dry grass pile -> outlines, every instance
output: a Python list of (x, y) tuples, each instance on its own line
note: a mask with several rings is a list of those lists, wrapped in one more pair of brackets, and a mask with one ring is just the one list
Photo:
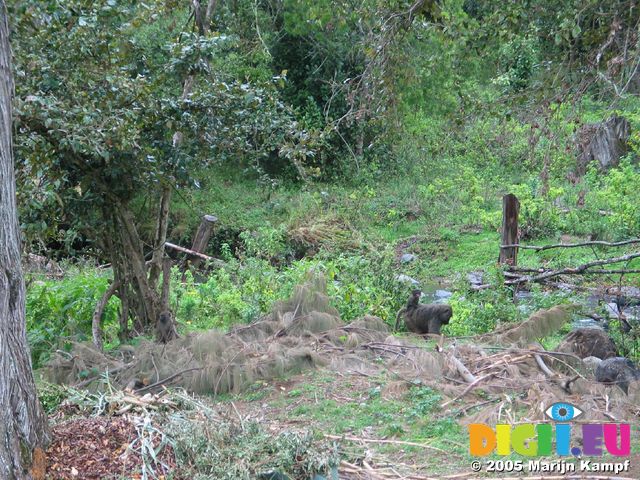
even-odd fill
[[(76, 343), (70, 353), (57, 352), (44, 370), (47, 379), (56, 383), (87, 386), (101, 384), (101, 377), (107, 375), (112, 384), (122, 388), (128, 387), (142, 392), (159, 388), (165, 385), (178, 385), (192, 392), (216, 394), (241, 391), (258, 380), (265, 381), (319, 366), (329, 365), (336, 350), (352, 349), (371, 342), (382, 342), (389, 334), (386, 324), (380, 318), (367, 316), (355, 321), (350, 325), (344, 325), (336, 309), (329, 304), (324, 278), (312, 275), (305, 284), (297, 286), (291, 298), (275, 304), (271, 313), (250, 325), (238, 327), (226, 334), (214, 330), (186, 335), (163, 346), (146, 340), (133, 349), (128, 347), (111, 355), (104, 354), (88, 343)], [(371, 350), (362, 349), (360, 357), (372, 357)]]
[(77, 344), (70, 354), (58, 353), (47, 367), (49, 379), (55, 382), (101, 388), (101, 377), (107, 372), (112, 385), (131, 388), (140, 393), (156, 391), (167, 385), (177, 385), (195, 393), (216, 394), (241, 391), (258, 381), (267, 381), (322, 366), (340, 373), (368, 376), (389, 373), (408, 384), (419, 383), (432, 386), (449, 398), (441, 405), (445, 410), (455, 408), (456, 412), (469, 420), (488, 423), (511, 422), (524, 416), (527, 421), (545, 421), (543, 407), (558, 401), (569, 401), (591, 412), (590, 421), (621, 421), (635, 418), (640, 390), (633, 384), (628, 397), (618, 388), (598, 384), (580, 358), (570, 353), (547, 352), (532, 341), (554, 332), (569, 319), (571, 307), (556, 307), (534, 313), (528, 320), (493, 333), (476, 337), (466, 346), (442, 337), (434, 349), (418, 336), (410, 335), (403, 337), (392, 336), (387, 325), (378, 317), (366, 316), (345, 325), (326, 295), (326, 286), (323, 277), (315, 276), (296, 288), (291, 298), (274, 305), (271, 313), (252, 324), (235, 328), (227, 334), (211, 331), (188, 335), (164, 345), (144, 341), (132, 352), (129, 347), (118, 355), (105, 355), (90, 345)]
[(322, 247), (327, 247), (343, 251), (356, 249), (361, 247), (363, 243), (361, 235), (345, 221), (337, 218), (320, 218), (300, 225), (294, 226), (289, 230), (288, 235), (291, 240), (308, 251), (318, 250)]

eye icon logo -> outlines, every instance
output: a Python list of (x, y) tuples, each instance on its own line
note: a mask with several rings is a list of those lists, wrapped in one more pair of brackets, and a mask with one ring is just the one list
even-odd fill
[(565, 422), (569, 421), (574, 420), (581, 415), (583, 411), (577, 407), (571, 404), (564, 402), (556, 402), (547, 409), (544, 413), (551, 419), (557, 422)]

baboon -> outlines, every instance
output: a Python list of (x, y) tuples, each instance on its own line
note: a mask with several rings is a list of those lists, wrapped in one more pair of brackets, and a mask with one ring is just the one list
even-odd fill
[(423, 334), (440, 334), (441, 326), (448, 324), (452, 314), (452, 306), (445, 304), (420, 304), (419, 301), (422, 291), (418, 290), (414, 290), (409, 298), (406, 306), (397, 313), (395, 329), (398, 330), (401, 317), (404, 318), (406, 329), (414, 333)]
[(628, 387), (631, 382), (640, 379), (640, 370), (636, 367), (632, 361), (624, 357), (614, 357), (603, 360), (597, 367), (595, 371), (595, 378), (598, 382), (618, 385), (628, 395)]
[(156, 341), (159, 343), (166, 343), (172, 340), (177, 337), (177, 335), (170, 311), (163, 311), (159, 316), (156, 325)]

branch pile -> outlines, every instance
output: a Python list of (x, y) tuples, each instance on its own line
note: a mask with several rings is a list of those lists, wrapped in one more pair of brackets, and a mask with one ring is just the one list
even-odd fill
[[(632, 260), (640, 257), (640, 252), (632, 252), (627, 254), (608, 258), (594, 260), (575, 267), (568, 267), (553, 269), (543, 268), (524, 268), (512, 266), (504, 273), (507, 278), (505, 285), (519, 285), (530, 282), (543, 282), (564, 275), (614, 274), (621, 274), (640, 273), (640, 269), (627, 267)], [(502, 245), (501, 248), (514, 248), (527, 249), (540, 252), (552, 249), (560, 249), (584, 247), (617, 247), (640, 243), (640, 239), (631, 239), (617, 242), (593, 241), (569, 244), (564, 243), (539, 246), (515, 244), (509, 245)], [(608, 269), (596, 267), (624, 263), (625, 267)]]

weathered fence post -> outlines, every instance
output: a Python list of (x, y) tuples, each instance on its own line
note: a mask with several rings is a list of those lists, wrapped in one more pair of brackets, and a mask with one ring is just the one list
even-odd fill
[(503, 216), (501, 236), (501, 245), (499, 257), (499, 263), (504, 265), (517, 266), (517, 247), (504, 247), (510, 245), (518, 244), (518, 219), (520, 203), (514, 194), (508, 194), (503, 197)]
[[(218, 219), (212, 215), (204, 215), (194, 238), (191, 249), (192, 250), (199, 253), (204, 253), (208, 244), (213, 228)], [(196, 266), (203, 260), (195, 256), (190, 256), (189, 261), (192, 266)]]

